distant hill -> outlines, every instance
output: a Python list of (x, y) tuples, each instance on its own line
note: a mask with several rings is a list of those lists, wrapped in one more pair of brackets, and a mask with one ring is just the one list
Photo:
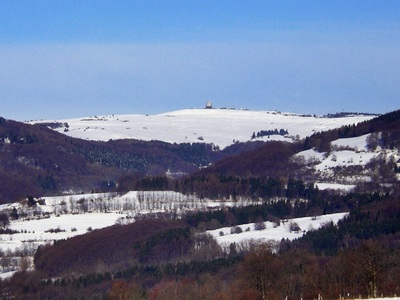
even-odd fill
[[(374, 119), (369, 115), (342, 116), (338, 118), (323, 118), (273, 112), (261, 112), (234, 110), (214, 109), (210, 110), (186, 110), (153, 116), (132, 115), (122, 116), (95, 117), (76, 120), (46, 121), (28, 124), (0, 118), (0, 179), (3, 183), (0, 187), (0, 202), (5, 203), (32, 196), (52, 195), (67, 192), (75, 192), (106, 191), (115, 190), (121, 178), (130, 181), (146, 176), (165, 176), (175, 177), (198, 172), (200, 168), (202, 173), (231, 174), (239, 176), (288, 176), (301, 177), (305, 175), (304, 165), (292, 159), (295, 154), (312, 147), (321, 152), (334, 138), (349, 137), (380, 129), (391, 130), (385, 141), (396, 141), (396, 131), (398, 119), (398, 111)], [(269, 133), (282, 132), (283, 134), (263, 135)], [(321, 132), (329, 129), (325, 134)]]
[(400, 110), (399, 110), (356, 124), (346, 125), (323, 132), (319, 132), (294, 143), (278, 141), (271, 141), (260, 147), (216, 162), (209, 167), (198, 172), (195, 176), (209, 176), (215, 174), (224, 177), (230, 176), (253, 177), (261, 176), (280, 177), (290, 177), (313, 182), (323, 182), (347, 184), (352, 185), (372, 180), (379, 183), (392, 183), (397, 182), (400, 174)]
[[(336, 128), (346, 125), (352, 125), (377, 117), (372, 115), (354, 114), (341, 114), (336, 117), (331, 116), (321, 117), (271, 111), (259, 111), (224, 109), (187, 109), (155, 115), (119, 115), (86, 117), (75, 119), (34, 121), (30, 123), (43, 124), (69, 136), (83, 139), (104, 141), (122, 139), (134, 139), (147, 141), (156, 140), (172, 143), (195, 143), (202, 142), (214, 145), (222, 149), (237, 142), (256, 141), (269, 141), (273, 140), (286, 141), (292, 141), (310, 136), (314, 133)], [(265, 134), (257, 136), (260, 132), (268, 132), (271, 134)]]

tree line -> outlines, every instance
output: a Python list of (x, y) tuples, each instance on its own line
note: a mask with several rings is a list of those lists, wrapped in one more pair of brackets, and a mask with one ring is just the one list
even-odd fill
[(262, 130), (257, 132), (253, 132), (251, 139), (259, 138), (261, 137), (273, 135), (279, 135), (284, 136), (289, 134), (287, 130), (283, 129), (277, 130), (279, 129), (275, 129), (273, 130)]

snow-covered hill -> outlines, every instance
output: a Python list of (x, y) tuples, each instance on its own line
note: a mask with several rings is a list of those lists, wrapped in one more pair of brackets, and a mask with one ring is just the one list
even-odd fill
[[(316, 178), (322, 182), (317, 182), (317, 186), (321, 189), (326, 189), (324, 188), (347, 190), (351, 189), (356, 183), (370, 181), (372, 176), (379, 176), (379, 171), (380, 163), (386, 165), (390, 162), (397, 163), (398, 168), (400, 165), (400, 154), (398, 149), (382, 149), (379, 147), (374, 150), (367, 148), (367, 141), (370, 133), (362, 136), (335, 140), (331, 142), (331, 153), (319, 152), (314, 149), (305, 150), (296, 154), (294, 158), (303, 161), (307, 168), (312, 169), (316, 174)], [(364, 168), (373, 161), (378, 165), (368, 171)], [(400, 179), (398, 174), (391, 175), (398, 180)], [(388, 177), (390, 174), (386, 174)]]
[(222, 149), (237, 141), (242, 142), (251, 140), (253, 134), (263, 130), (285, 130), (289, 133), (285, 136), (277, 135), (261, 137), (264, 139), (285, 140), (289, 141), (298, 138), (303, 138), (314, 133), (340, 127), (340, 126), (356, 124), (374, 117), (370, 115), (366, 116), (358, 115), (339, 118), (330, 118), (298, 115), (290, 113), (282, 113), (274, 111), (257, 111), (226, 109), (187, 109), (155, 115), (120, 115), (96, 116), (74, 119), (34, 121), (30, 123), (59, 123), (59, 127), (54, 126), (54, 129), (70, 136), (83, 139), (104, 141), (129, 138), (148, 141), (153, 140), (158, 140), (172, 143), (197, 142), (213, 143)]
[[(105, 141), (119, 139), (129, 138), (148, 141), (157, 140), (173, 143), (196, 142), (212, 143), (222, 149), (236, 142), (244, 142), (252, 140), (280, 140), (291, 141), (309, 136), (316, 132), (320, 132), (346, 125), (351, 125), (372, 119), (373, 115), (344, 114), (340, 117), (321, 117), (271, 111), (258, 111), (227, 109), (188, 109), (155, 115), (119, 115), (97, 116), (75, 119), (36, 121), (32, 123), (44, 123), (55, 130), (76, 138)], [(319, 181), (319, 188), (334, 188), (348, 190), (358, 183), (371, 180), (371, 172), (365, 171), (365, 166), (372, 161), (377, 159), (396, 162), (400, 166), (400, 156), (397, 150), (384, 150), (379, 148), (372, 151), (367, 148), (367, 139), (369, 135), (364, 135), (359, 137), (336, 140), (331, 143), (331, 153), (319, 153), (314, 148), (298, 153), (295, 157), (309, 169), (314, 171), (314, 181)], [(267, 132), (280, 131), (285, 134), (266, 135), (254, 138), (261, 131)]]

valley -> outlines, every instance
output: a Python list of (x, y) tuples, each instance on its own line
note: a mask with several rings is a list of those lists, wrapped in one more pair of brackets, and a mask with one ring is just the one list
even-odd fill
[[(322, 117), (277, 112), (224, 109), (190, 109), (155, 115), (125, 115), (97, 116), (72, 119), (34, 121), (23, 123), (2, 119), (0, 123), (0, 178), (3, 182), (0, 191), (0, 220), (2, 225), (0, 236), (1, 294), (11, 293), (22, 299), (35, 299), (39, 294), (64, 299), (95, 295), (112, 299), (124, 293), (135, 299), (180, 299), (188, 288), (199, 299), (221, 296), (236, 299), (258, 299), (264, 293), (251, 278), (256, 278), (271, 287), (267, 293), (273, 299), (295, 297), (316, 298), (321, 292), (324, 298), (347, 294), (372, 298), (379, 291), (382, 295), (392, 296), (399, 292), (400, 256), (398, 238), (400, 231), (399, 181), (400, 177), (400, 117), (398, 111), (379, 116), (356, 114), (339, 114)], [(374, 268), (380, 275), (370, 279), (367, 266), (375, 257), (380, 257)]]

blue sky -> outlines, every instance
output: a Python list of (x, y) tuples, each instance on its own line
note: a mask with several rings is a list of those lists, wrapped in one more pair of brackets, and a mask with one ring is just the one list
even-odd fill
[(153, 114), (188, 108), (202, 108), (207, 100), (211, 100), (215, 107), (229, 107), (322, 114), (346, 111), (385, 113), (400, 108), (400, 1), (306, 1), (261, 1), (191, 0), (171, 1), (167, 0), (123, 1), (23, 1), (3, 0), (0, 4), (0, 115), (6, 118), (20, 120), (67, 118), (109, 114)]

